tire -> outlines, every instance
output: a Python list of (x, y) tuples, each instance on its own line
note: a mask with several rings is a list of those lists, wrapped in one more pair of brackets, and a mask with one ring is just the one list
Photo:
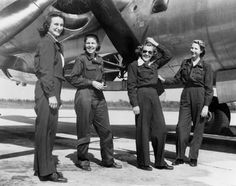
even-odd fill
[(204, 132), (206, 133), (215, 134), (221, 134), (224, 129), (229, 128), (230, 122), (230, 111), (226, 103), (220, 104), (218, 103), (218, 99), (215, 97), (214, 97), (212, 102), (210, 106), (209, 105), (209, 110), (212, 114), (212, 116), (210, 120), (205, 124), (205, 128)]

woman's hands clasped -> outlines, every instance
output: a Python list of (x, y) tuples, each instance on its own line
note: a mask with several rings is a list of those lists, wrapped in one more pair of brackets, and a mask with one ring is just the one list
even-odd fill
[(92, 81), (92, 86), (97, 89), (100, 90), (104, 90), (106, 86), (105, 87), (103, 82), (101, 83), (97, 81)]

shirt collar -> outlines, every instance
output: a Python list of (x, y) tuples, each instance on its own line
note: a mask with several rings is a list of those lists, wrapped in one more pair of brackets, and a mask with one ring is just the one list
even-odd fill
[(97, 54), (95, 53), (94, 57), (91, 57), (85, 50), (85, 55), (89, 61), (90, 60), (91, 60), (97, 57)]
[(95, 64), (101, 64), (101, 60), (98, 60), (98, 55), (96, 52), (95, 55), (96, 56), (92, 57), (86, 52), (85, 51), (85, 56), (86, 56), (88, 60)]
[(200, 61), (195, 65), (198, 66), (203, 67), (203, 60), (201, 58)]
[[(203, 67), (203, 61), (201, 57), (200, 59), (196, 65), (195, 66)], [(192, 63), (191, 59), (190, 62)]]
[(59, 41), (49, 32), (48, 31), (47, 35), (51, 40), (52, 38), (52, 41), (56, 43), (57, 41), (59, 44)]
[(56, 47), (59, 52), (63, 54), (63, 47), (59, 41), (49, 32), (48, 32), (46, 36), (50, 39), (52, 40)]
[(156, 61), (152, 61), (147, 64), (146, 62), (145, 64), (145, 62), (140, 56), (137, 61), (138, 62), (138, 66), (142, 66), (144, 64), (148, 65), (146, 66), (150, 66)]
[(143, 61), (141, 57), (139, 57), (137, 61), (138, 62), (138, 66), (142, 66), (145, 62)]

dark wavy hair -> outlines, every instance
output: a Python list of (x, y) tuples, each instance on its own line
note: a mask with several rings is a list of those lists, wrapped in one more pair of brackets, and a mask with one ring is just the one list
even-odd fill
[(98, 45), (96, 49), (96, 51), (99, 51), (100, 49), (101, 48), (99, 39), (97, 35), (95, 34), (87, 34), (86, 36), (85, 34), (84, 41), (84, 47), (83, 47), (86, 52), (86, 49), (85, 44), (88, 38), (94, 38), (96, 41)]
[[(49, 13), (46, 18), (46, 19), (41, 28), (38, 29), (38, 31), (41, 37), (44, 37), (47, 33), (49, 29), (51, 22), (51, 21), (53, 17), (58, 17), (62, 18), (65, 23), (65, 19), (64, 17), (61, 13), (57, 11), (52, 11), (54, 12), (49, 12)], [(61, 34), (62, 36), (64, 32), (64, 31), (64, 28)]]

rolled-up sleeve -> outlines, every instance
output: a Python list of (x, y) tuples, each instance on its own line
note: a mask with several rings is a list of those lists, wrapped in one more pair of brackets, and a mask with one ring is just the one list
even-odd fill
[(159, 68), (166, 64), (167, 62), (171, 60), (172, 56), (172, 55), (170, 51), (170, 50), (167, 49), (164, 45), (160, 44), (157, 46), (158, 51), (160, 52), (161, 56), (158, 60), (157, 58), (157, 61)]
[(131, 63), (128, 68), (128, 75), (127, 86), (128, 94), (130, 102), (130, 103), (132, 106), (133, 107), (138, 106), (137, 91), (137, 65), (136, 67), (134, 63)]

